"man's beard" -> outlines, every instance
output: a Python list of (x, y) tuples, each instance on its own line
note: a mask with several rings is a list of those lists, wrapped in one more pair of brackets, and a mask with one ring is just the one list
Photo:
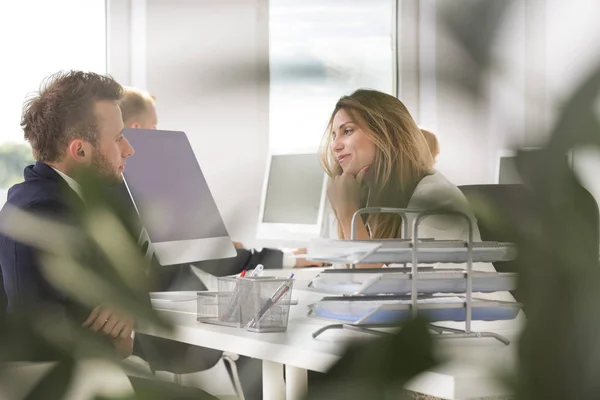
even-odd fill
[(122, 183), (123, 179), (122, 174), (116, 172), (112, 167), (110, 163), (98, 150), (94, 150), (92, 161), (92, 168), (94, 173), (98, 175), (101, 179), (105, 180), (109, 184), (116, 185)]

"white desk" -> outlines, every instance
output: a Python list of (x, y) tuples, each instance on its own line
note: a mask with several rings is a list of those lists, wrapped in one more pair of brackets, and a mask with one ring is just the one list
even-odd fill
[[(307, 386), (307, 370), (326, 372), (343, 354), (345, 345), (349, 340), (361, 338), (369, 339), (373, 336), (342, 330), (328, 331), (314, 340), (310, 334), (328, 322), (306, 318), (306, 305), (319, 299), (324, 295), (302, 289), (308, 282), (306, 273), (300, 273), (294, 285), (293, 298), (299, 300), (299, 305), (292, 306), (287, 333), (253, 333), (240, 329), (200, 323), (196, 321), (195, 302), (183, 303), (154, 303), (155, 308), (164, 316), (172, 320), (176, 330), (170, 333), (141, 328), (140, 332), (204, 347), (230, 352), (263, 360), (263, 395), (265, 400), (294, 400), (302, 398)], [(447, 399), (464, 399), (507, 394), (494, 380), (494, 373), (513, 364), (516, 346), (513, 341), (508, 347), (491, 338), (473, 339), (442, 339), (443, 355), (452, 361), (419, 376), (407, 385), (407, 389)], [(471, 328), (475, 331), (492, 331), (502, 334), (512, 340), (516, 337), (523, 318), (522, 313), (516, 320), (487, 322), (474, 321)], [(457, 328), (465, 324), (446, 324)], [(285, 384), (283, 378), (284, 365), (286, 377)], [(290, 271), (281, 271), (284, 275)], [(192, 298), (195, 293), (188, 293)]]

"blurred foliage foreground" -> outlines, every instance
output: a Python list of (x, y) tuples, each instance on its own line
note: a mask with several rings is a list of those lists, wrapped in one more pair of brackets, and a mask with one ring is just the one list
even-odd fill
[(19, 182), (23, 181), (23, 169), (28, 165), (32, 164), (33, 160), (30, 147), (26, 145), (13, 143), (0, 144), (0, 189), (6, 189)]
[[(600, 127), (593, 109), (600, 86), (600, 69), (582, 83), (566, 106), (545, 147), (537, 151), (518, 152), (519, 170), (529, 190), (528, 203), (534, 204), (526, 224), (507, 215), (489, 198), (482, 205), (490, 219), (487, 223), (509, 232), (519, 247), (520, 285), (528, 321), (519, 341), (518, 365), (509, 381), (517, 399), (600, 399), (600, 315), (597, 311), (600, 300), (600, 268), (594, 230), (598, 223), (581, 209), (582, 187), (568, 164), (560, 161), (568, 151), (576, 147), (600, 145)], [(128, 219), (106, 193), (104, 186), (89, 174), (81, 179), (86, 206), (80, 208), (80, 217), (75, 225), (61, 225), (55, 221), (40, 219), (16, 210), (1, 223), (2, 229), (20, 240), (44, 250), (43, 273), (54, 286), (90, 309), (99, 304), (107, 304), (134, 317), (138, 323), (153, 324), (169, 329), (168, 323), (159, 319), (152, 311), (147, 294), (151, 286), (148, 261), (142, 256), (136, 243), (136, 231), (124, 222)], [(436, 343), (429, 333), (426, 321), (418, 318), (404, 324), (397, 334), (350, 346), (345, 356), (316, 384), (308, 386), (310, 399), (390, 399), (409, 379), (436, 365)], [(27, 398), (60, 399), (68, 389), (78, 360), (97, 356), (119, 363), (112, 348), (71, 320), (48, 309), (38, 308), (27, 313), (5, 316), (0, 327), (0, 356), (3, 361), (11, 361), (24, 356), (44, 354), (48, 359), (59, 360)], [(84, 257), (82, 262), (81, 254), (101, 252), (102, 257)]]
[[(519, 247), (520, 284), (527, 321), (518, 343), (518, 363), (510, 380), (511, 390), (519, 400), (578, 399), (596, 399), (600, 398), (600, 293), (600, 268), (594, 230), (597, 222), (581, 208), (582, 186), (568, 164), (559, 161), (573, 148), (600, 146), (600, 128), (594, 108), (600, 87), (600, 68), (582, 82), (564, 108), (545, 146), (534, 152), (518, 152), (518, 168), (529, 191), (529, 204), (527, 224), (508, 215), (490, 198), (481, 204), (491, 224), (510, 233)], [(99, 189), (101, 185), (90, 178), (83, 186), (88, 205), (81, 213), (80, 227), (76, 229), (59, 225), (52, 221), (39, 221), (18, 212), (10, 223), (3, 222), (2, 227), (20, 239), (46, 250), (44, 273), (57, 288), (88, 307), (107, 303), (134, 316), (138, 322), (169, 326), (152, 312), (148, 298), (147, 264), (137, 249), (135, 238), (117, 216), (118, 212)], [(424, 321), (418, 318), (404, 324), (397, 334), (350, 346), (347, 353), (317, 385), (310, 385), (308, 397), (312, 399), (388, 399), (408, 380), (436, 364), (434, 342)], [(0, 328), (0, 356), (7, 361), (17, 355), (44, 352), (59, 361), (32, 393), (47, 399), (60, 398), (68, 386), (77, 360), (86, 357), (103, 357), (118, 362), (113, 351), (72, 321), (62, 321), (46, 310), (32, 310), (27, 314), (5, 317)], [(446, 2), (453, 6), (438, 19), (462, 46), (473, 67), (473, 73), (465, 74), (448, 63), (443, 65), (445, 78), (475, 97), (482, 89), (481, 78), (491, 67), (489, 53), (495, 30), (509, 1), (458, 1)], [(105, 256), (101, 264), (90, 259), (83, 265), (72, 253), (73, 243), (101, 250)]]
[[(78, 181), (81, 185), (85, 205), (73, 192), (69, 195), (76, 213), (68, 222), (32, 215), (18, 209), (9, 207), (0, 224), (3, 233), (41, 250), (41, 272), (56, 289), (81, 306), (81, 310), (91, 310), (100, 305), (133, 317), (137, 323), (168, 330), (172, 327), (156, 315), (152, 309), (149, 297), (153, 276), (148, 260), (143, 256), (137, 243), (138, 226), (133, 216), (126, 214), (127, 208), (120, 204), (114, 190), (89, 171), (80, 171)], [(0, 360), (6, 368), (0, 369), (1, 394), (12, 393), (8, 384), (23, 385), (21, 381), (6, 382), (1, 375), (10, 372), (15, 360), (55, 361), (47, 373), (29, 394), (27, 399), (62, 399), (67, 394), (74, 374), (81, 373), (81, 360), (100, 359), (118, 365), (121, 360), (112, 344), (101, 335), (92, 333), (81, 326), (82, 320), (64, 309), (42, 304), (2, 315), (0, 322)]]

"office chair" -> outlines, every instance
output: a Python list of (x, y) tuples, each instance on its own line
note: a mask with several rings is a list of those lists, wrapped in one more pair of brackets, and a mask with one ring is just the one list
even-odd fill
[[(482, 241), (494, 241), (515, 242), (515, 238), (508, 232), (503, 231), (496, 226), (488, 226), (485, 219), (479, 214), (481, 210), (477, 209), (476, 204), (480, 201), (491, 202), (505, 215), (511, 220), (524, 224), (539, 224), (539, 220), (536, 216), (536, 205), (527, 186), (520, 184), (488, 184), (458, 186), (471, 205), (477, 219)], [(594, 237), (594, 243), (598, 244), (594, 251), (597, 255), (600, 250), (600, 215), (596, 201), (592, 195), (586, 189), (579, 187), (574, 190), (580, 190), (578, 209), (581, 210), (582, 215), (593, 216), (589, 220)], [(492, 263), (498, 272), (518, 272), (521, 267), (518, 259), (509, 262)], [(519, 288), (512, 293), (518, 302), (523, 300), (523, 288)]]

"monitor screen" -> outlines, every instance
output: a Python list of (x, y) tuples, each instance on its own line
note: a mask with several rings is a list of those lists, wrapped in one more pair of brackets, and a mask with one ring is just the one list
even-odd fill
[(159, 261), (164, 265), (184, 263), (235, 256), (235, 251), (215, 202), (186, 135), (184, 132), (136, 129), (126, 129), (125, 134), (135, 151), (134, 155), (127, 159), (124, 174), (125, 182)]
[(501, 156), (499, 160), (499, 164), (498, 181), (499, 184), (521, 184), (522, 180), (517, 168), (516, 162), (516, 158), (513, 156)]
[[(263, 240), (271, 240), (269, 246), (278, 246), (289, 245), (293, 242), (296, 247), (306, 246), (305, 242), (320, 236), (326, 200), (326, 190), (327, 181), (326, 176), (318, 161), (318, 154), (314, 152), (289, 154), (274, 154), (269, 157), (263, 187), (263, 195), (256, 238)], [(277, 243), (271, 241), (276, 239)]]
[(324, 173), (318, 162), (317, 154), (288, 154), (284, 155), (273, 155), (270, 163), (262, 222), (269, 223), (300, 224), (314, 225), (318, 222), (324, 178)]

